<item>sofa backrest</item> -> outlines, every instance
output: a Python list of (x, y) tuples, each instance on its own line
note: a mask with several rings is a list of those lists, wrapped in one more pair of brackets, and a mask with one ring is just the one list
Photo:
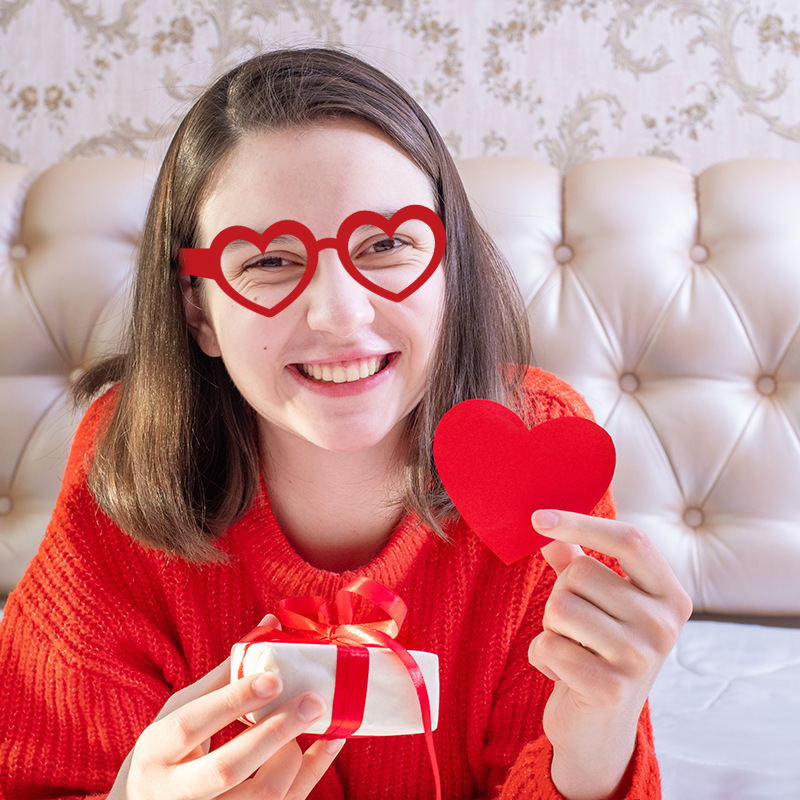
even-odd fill
[[(619, 516), (644, 529), (663, 550), (700, 612), (800, 616), (800, 163), (749, 159), (716, 165), (696, 177), (675, 162), (653, 158), (605, 159), (584, 163), (564, 177), (547, 164), (519, 159), (483, 158), (458, 164), (477, 213), (510, 261), (528, 306), (535, 363), (569, 381), (584, 395), (617, 444), (618, 464), (614, 482)], [(66, 393), (70, 376), (101, 354), (118, 348), (125, 321), (131, 268), (156, 167), (134, 159), (114, 158), (64, 162), (37, 176), (22, 166), (0, 165), (0, 499), (0, 590), (11, 590), (38, 546), (54, 503), (72, 433), (80, 412), (70, 407)]]

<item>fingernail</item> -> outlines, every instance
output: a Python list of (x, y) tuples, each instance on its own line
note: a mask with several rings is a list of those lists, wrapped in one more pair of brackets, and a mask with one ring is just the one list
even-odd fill
[(538, 530), (543, 529), (553, 529), (559, 524), (559, 518), (557, 514), (551, 511), (545, 510), (537, 510), (532, 517), (533, 526)]
[(252, 690), (258, 697), (271, 697), (278, 693), (280, 689), (280, 683), (278, 678), (272, 673), (263, 673), (256, 678), (252, 684)]
[(323, 699), (319, 695), (311, 694), (304, 698), (297, 708), (297, 713), (299, 718), (304, 721), (310, 721), (315, 719), (324, 713), (326, 707)]
[(325, 748), (329, 754), (334, 755), (338, 754), (344, 745), (346, 739), (335, 739), (326, 741)]

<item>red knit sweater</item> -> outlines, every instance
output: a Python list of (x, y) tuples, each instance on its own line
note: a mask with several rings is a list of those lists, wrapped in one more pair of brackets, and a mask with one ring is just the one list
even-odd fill
[[(337, 591), (358, 576), (373, 578), (397, 592), (408, 604), (408, 616), (398, 639), (406, 648), (438, 653), (441, 674), (440, 723), (434, 734), (445, 800), (498, 796), (550, 800), (559, 797), (548, 774), (552, 750), (542, 731), (542, 714), (553, 684), (527, 662), (528, 645), (541, 629), (542, 612), (555, 576), (539, 554), (505, 567), (462, 523), (452, 527), (448, 544), (407, 518), (399, 526), (380, 555), (360, 570), (338, 574), (317, 569), (302, 560), (287, 542), (267, 504), (256, 504), (219, 542), (230, 563), (196, 566), (134, 543), (96, 505), (86, 485), (86, 457), (96, 434), (98, 411), (109, 396), (93, 405), (78, 429), (53, 518), (39, 552), (8, 603), (0, 630), (0, 796), (14, 800), (102, 795), (108, 791), (126, 754), (172, 693), (195, 681), (225, 659), (232, 646), (284, 597), (314, 594), (333, 600)], [(311, 795), (315, 800), (430, 800), (435, 792), (423, 735), (351, 739)], [(533, 370), (528, 380), (542, 419), (589, 413), (581, 397), (549, 374)], [(660, 798), (660, 783), (647, 710), (641, 717), (628, 799)], [(243, 729), (237, 722), (212, 740), (215, 747)], [(594, 513), (612, 516), (612, 500), (606, 496)]]

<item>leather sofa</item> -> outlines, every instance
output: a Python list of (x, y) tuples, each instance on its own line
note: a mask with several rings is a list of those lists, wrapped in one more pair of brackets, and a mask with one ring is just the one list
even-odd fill
[[(800, 796), (800, 502), (800, 163), (750, 159), (715, 165), (697, 176), (672, 161), (653, 158), (603, 159), (582, 164), (565, 176), (541, 162), (484, 157), (458, 165), (479, 216), (511, 262), (527, 304), (535, 362), (573, 384), (586, 398), (618, 447), (618, 466), (614, 481), (619, 516), (643, 528), (661, 548), (695, 602), (695, 612), (650, 697), (667, 798), (786, 798)], [(127, 157), (64, 162), (38, 174), (20, 165), (0, 164), (0, 594), (11, 591), (37, 548), (56, 497), (72, 433), (80, 414), (68, 401), (69, 379), (92, 359), (117, 347), (125, 321), (132, 263), (156, 167)]]

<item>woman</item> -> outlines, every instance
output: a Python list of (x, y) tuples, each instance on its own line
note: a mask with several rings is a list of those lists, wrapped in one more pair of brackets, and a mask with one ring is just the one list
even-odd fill
[[(423, 737), (362, 738), (343, 742), (310, 741), (302, 734), (326, 709), (315, 692), (289, 699), (257, 725), (244, 730), (236, 720), (280, 696), (281, 684), (270, 673), (229, 682), (229, 648), (286, 597), (317, 594), (330, 600), (357, 576), (379, 581), (401, 596), (410, 609), (399, 643), (439, 654), (441, 676), (440, 722), (435, 734), (444, 798), (505, 797), (557, 798), (659, 797), (658, 774), (646, 706), (647, 694), (691, 606), (659, 552), (641, 533), (615, 520), (609, 495), (590, 516), (537, 510), (533, 523), (555, 540), (536, 555), (506, 567), (466, 528), (449, 501), (431, 459), (432, 436), (439, 418), (458, 401), (481, 396), (507, 404), (533, 423), (564, 415), (590, 415), (581, 398), (551, 375), (518, 367), (528, 362), (525, 313), (507, 268), (475, 221), (446, 146), (418, 105), (384, 75), (349, 55), (324, 49), (269, 53), (238, 66), (212, 86), (188, 114), (171, 145), (156, 185), (142, 240), (128, 351), (88, 372), (79, 388), (84, 398), (114, 384), (89, 410), (76, 436), (61, 495), (41, 551), (8, 604), (0, 641), (1, 723), (6, 729), (0, 759), (9, 797), (212, 798), (431, 798), (435, 793)], [(244, 237), (227, 236), (217, 279), (191, 277), (196, 257), (233, 226), (275, 231), (267, 253)], [(435, 258), (437, 235), (430, 211), (443, 222), (447, 243), (441, 266), (400, 302), (383, 293)], [(388, 219), (409, 206), (418, 213), (396, 227), (347, 222), (364, 210)], [(300, 276), (314, 248), (318, 264), (306, 286)], [(343, 267), (349, 257), (363, 281)]]

